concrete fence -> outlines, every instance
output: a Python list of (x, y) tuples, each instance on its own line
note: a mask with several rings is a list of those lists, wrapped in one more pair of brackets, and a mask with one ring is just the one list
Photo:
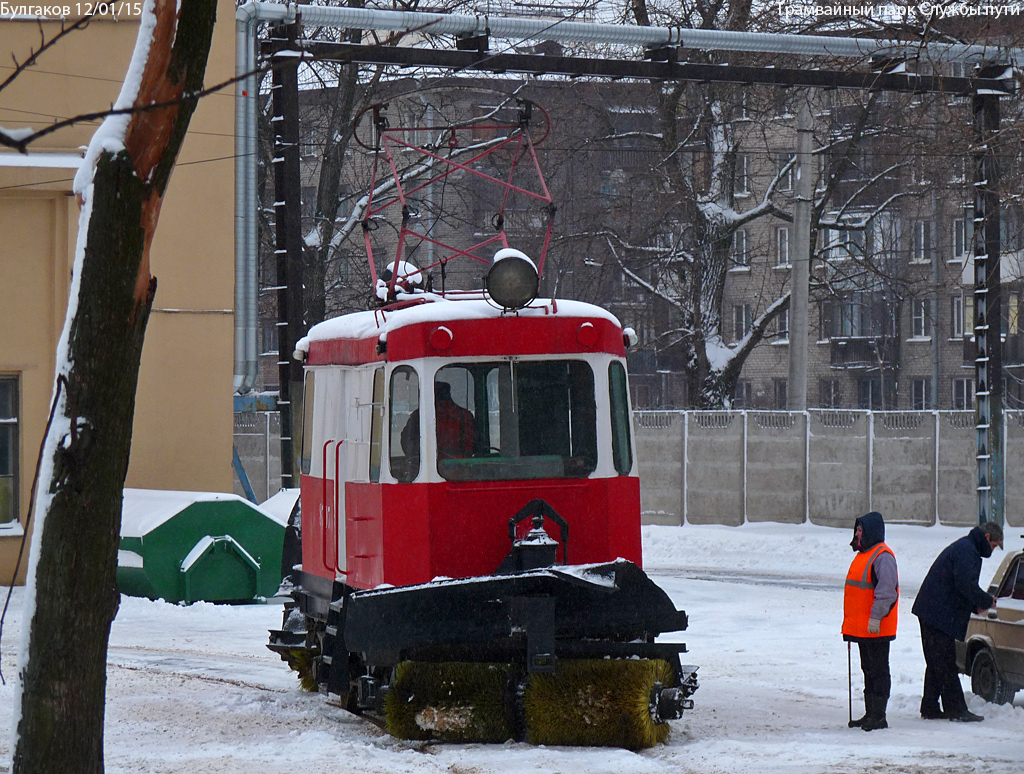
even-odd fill
[[(883, 513), (888, 523), (967, 525), (976, 523), (974, 412), (880, 412), (816, 409), (804, 412), (740, 411), (637, 411), (634, 416), (644, 524), (714, 523), (731, 525), (763, 521), (848, 526), (854, 517), (875, 509)], [(280, 421), (277, 412), (236, 413), (235, 445), (259, 502), (274, 494), (280, 487)], [(1018, 474), (1024, 464), (1024, 413), (1005, 412), (1005, 516), (1007, 524), (1024, 527), (1024, 477)], [(235, 493), (244, 494), (236, 478)]]
[[(974, 412), (876, 412), (822, 409), (805, 412), (733, 411), (639, 411), (634, 414), (644, 522), (652, 524), (715, 523), (731, 525), (763, 521), (848, 526), (854, 517), (876, 509), (891, 523), (971, 525), (977, 522)], [(1024, 526), (1021, 477), (1014, 474), (1024, 461), (1024, 416), (1018, 411), (1005, 413), (1006, 462), (1005, 517), (1008, 525)]]

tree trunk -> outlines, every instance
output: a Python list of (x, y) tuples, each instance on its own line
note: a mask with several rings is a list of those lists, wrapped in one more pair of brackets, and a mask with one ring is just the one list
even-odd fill
[(103, 734), (107, 642), (119, 601), (116, 578), (123, 486), (128, 465), (138, 372), (145, 330), (157, 282), (150, 276), (148, 253), (167, 182), (196, 102), (182, 97), (201, 89), (216, 10), (216, 0), (182, 0), (179, 11), (173, 0), (157, 0), (152, 10), (156, 20), (139, 90), (130, 105), (175, 104), (134, 114), (123, 134), (124, 150), (100, 154), (85, 204), (84, 233), (80, 233), (76, 276), (56, 366), (55, 406), (40, 455), (39, 488), (33, 507), (35, 536), (30, 563), (29, 637), (13, 761), (13, 774), (103, 772)]

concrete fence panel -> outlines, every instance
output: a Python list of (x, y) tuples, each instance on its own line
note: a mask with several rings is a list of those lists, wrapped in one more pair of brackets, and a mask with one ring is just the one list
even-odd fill
[(876, 412), (872, 415), (873, 433), (873, 448), (871, 470), (871, 509), (882, 513), (887, 522), (927, 525), (936, 523), (936, 418), (934, 414), (920, 411), (908, 412)]
[(1006, 450), (1005, 461), (1005, 496), (1004, 511), (1006, 524), (1018, 529), (1024, 527), (1024, 509), (1021, 502), (1024, 497), (1024, 413), (1017, 411), (1007, 411), (1004, 416), (1006, 421), (1005, 426)]
[(851, 526), (854, 519), (870, 510), (869, 478), (868, 473), (871, 448), (869, 412), (823, 409), (809, 411), (808, 496), (809, 519), (814, 523), (827, 526)]
[(937, 429), (939, 441), (936, 461), (937, 467), (938, 517), (941, 524), (953, 526), (970, 526), (977, 523), (977, 499), (976, 486), (977, 472), (975, 452), (976, 443), (975, 414), (969, 411), (939, 411)]
[(801, 523), (806, 520), (807, 455), (807, 414), (795, 412), (772, 412), (746, 411), (746, 476), (745, 514), (748, 521), (765, 521), (787, 523)]
[(677, 411), (646, 411), (635, 413), (634, 421), (636, 452), (641, 478), (641, 506), (643, 522), (647, 524), (678, 525), (683, 524), (682, 484), (683, 464), (682, 460), (684, 432), (686, 413)]
[(683, 479), (684, 515), (687, 521), (700, 524), (709, 523), (738, 525), (744, 522), (744, 418), (742, 412), (692, 411), (685, 425), (686, 431), (684, 435), (685, 467)]

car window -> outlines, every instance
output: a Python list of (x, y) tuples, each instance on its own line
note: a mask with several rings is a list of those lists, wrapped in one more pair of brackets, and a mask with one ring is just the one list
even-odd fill
[(1013, 563), (1003, 581), (998, 592), (997, 597), (1002, 598), (1011, 598), (1020, 600), (1024, 600), (1024, 573), (1021, 569), (1022, 565), (1022, 561), (1019, 556)]

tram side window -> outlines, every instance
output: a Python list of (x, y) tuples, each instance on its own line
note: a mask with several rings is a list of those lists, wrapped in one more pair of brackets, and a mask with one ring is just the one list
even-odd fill
[(620, 362), (614, 361), (609, 366), (609, 382), (612, 428), (612, 448), (614, 465), (617, 472), (621, 475), (627, 475), (632, 468), (632, 460), (630, 422), (628, 399), (628, 387), (625, 369)]
[(384, 368), (376, 368), (373, 375), (369, 459), (369, 481), (379, 483), (382, 451), (381, 446), (383, 431), (384, 377)]
[(438, 472), (448, 480), (494, 480), (584, 477), (597, 468), (596, 411), (593, 371), (585, 361), (545, 361), (464, 363), (439, 369), (435, 382), (438, 454)]
[(419, 379), (415, 370), (408, 366), (401, 366), (393, 370), (390, 387), (389, 454), (392, 477), (401, 482), (412, 482), (418, 474), (420, 467), (420, 422), (419, 399)]
[(315, 372), (307, 371), (305, 375), (303, 394), (303, 411), (300, 468), (302, 473), (306, 474), (310, 472), (313, 442), (313, 422), (315, 379)]

